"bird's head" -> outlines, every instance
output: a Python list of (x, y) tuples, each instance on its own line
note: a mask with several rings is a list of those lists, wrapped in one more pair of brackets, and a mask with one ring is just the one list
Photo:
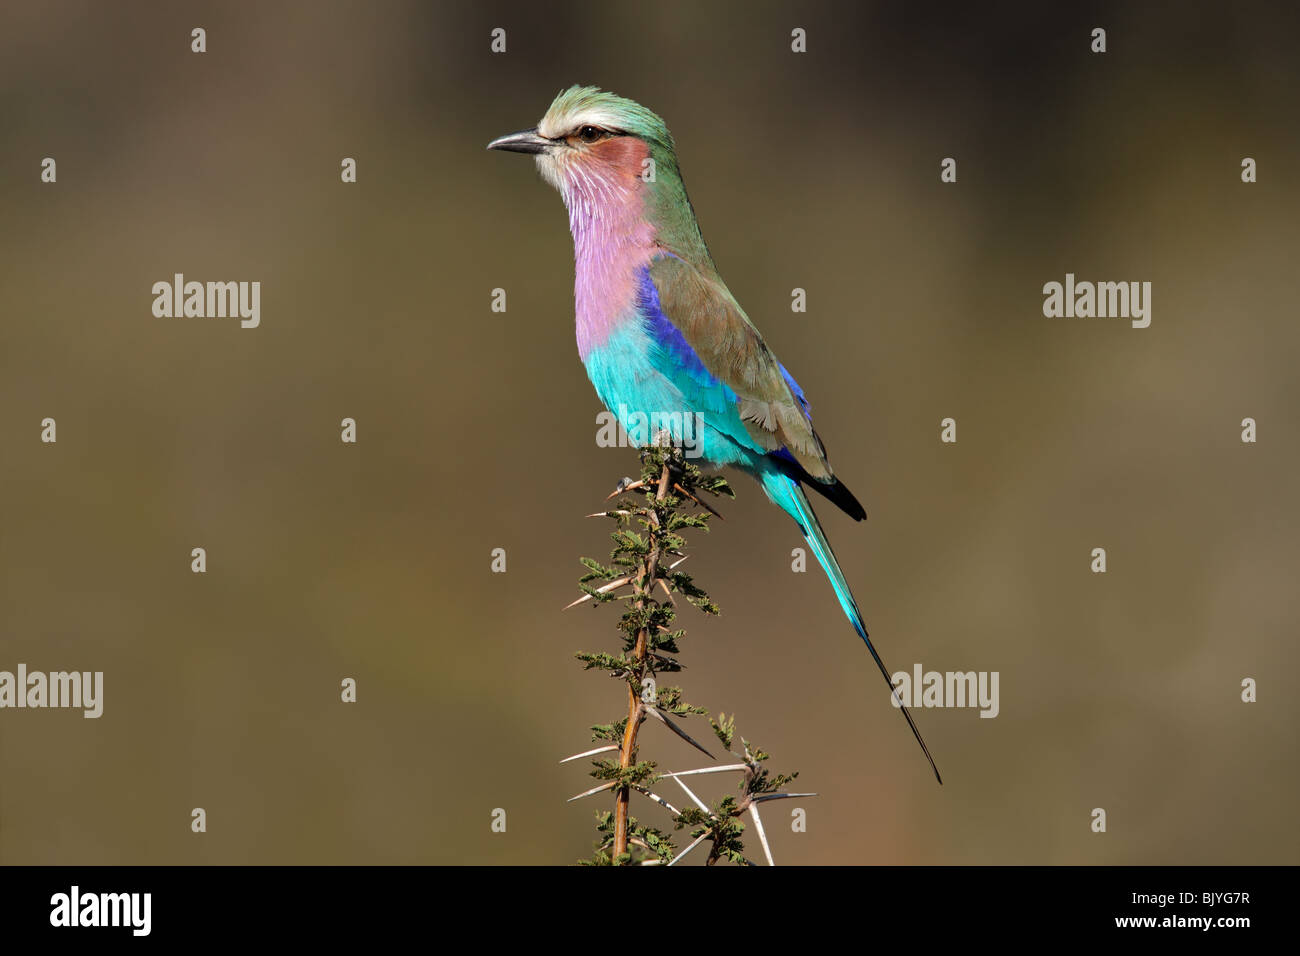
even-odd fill
[(487, 148), (534, 154), (541, 175), (564, 195), (567, 203), (578, 197), (593, 202), (658, 182), (661, 175), (677, 176), (671, 135), (661, 118), (636, 102), (593, 87), (573, 86), (557, 96), (536, 127), (501, 137), (491, 142)]

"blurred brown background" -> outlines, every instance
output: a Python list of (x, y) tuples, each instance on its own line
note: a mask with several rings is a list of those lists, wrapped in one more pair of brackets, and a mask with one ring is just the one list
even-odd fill
[[(712, 535), (695, 537), (693, 571), (724, 609), (720, 620), (685, 611), (688, 699), (728, 714), (808, 790), (808, 833), (793, 835), (779, 813), (768, 824), (779, 863), (1297, 863), (1297, 514), (1296, 253), (1300, 172), (1298, 14), (1268, 5), (1003, 5), (986, 12), (897, 4), (77, 3), (10, 2), (0, 12), (0, 668), (104, 670), (106, 712), (0, 711), (0, 863), (567, 863), (590, 852), (595, 801), (563, 802), (588, 785), (584, 767), (556, 760), (586, 747), (588, 725), (619, 715), (621, 689), (575, 664), (573, 651), (614, 646), (614, 609), (559, 611), (576, 594), (577, 555), (606, 552), (605, 526), (585, 519), (636, 455), (594, 446), (596, 403), (572, 342), (572, 252), (561, 203), (522, 157), (483, 152), (492, 136), (534, 124), (562, 86), (592, 82), (642, 101), (668, 119), (705, 236), (729, 285), (808, 393), (835, 466), (872, 515), (862, 526), (820, 509), (882, 653), (893, 669), (999, 670), (1001, 716), (931, 709), (916, 714), (948, 782), (938, 788), (819, 571), (789, 572), (796, 531), (747, 480)], [(150, 286), (181, 271), (194, 280), (261, 280), (261, 328), (221, 319), (154, 319)], [(1151, 280), (1153, 323), (1042, 317), (1042, 285), (1069, 272), (1088, 280)], [(676, 770), (696, 760), (685, 746), (648, 726), (643, 753)], [(1092, 27), (1107, 28), (1109, 53), (1088, 52)], [(358, 159), (359, 183), (339, 183), (342, 157)], [(1089, 573), (1091, 548), (1107, 548), (1109, 573)], [(939, 443), (939, 420), (957, 419), (958, 444)], [(344, 676), (358, 679), (359, 703), (338, 702)], [(339, 442), (342, 417), (358, 420), (358, 445)], [(939, 183), (944, 156), (958, 158), (958, 184)], [(1242, 678), (1259, 680), (1259, 703), (1239, 702)], [(58, 419), (58, 444), (38, 441), (43, 417)], [(44, 156), (58, 160), (57, 185), (38, 182)], [(1259, 161), (1259, 183), (1240, 183), (1243, 156)], [(1239, 441), (1244, 416), (1259, 421), (1258, 445)], [(1092, 808), (1107, 808), (1109, 833), (1089, 832)], [(789, 312), (793, 287), (808, 289), (807, 315)], [(808, 30), (808, 54), (789, 52), (794, 26)], [(190, 833), (191, 808), (207, 809), (208, 833)], [(494, 547), (508, 549), (508, 573), (489, 573)], [(190, 53), (192, 27), (207, 29), (208, 53)], [(508, 313), (488, 310), (494, 287), (508, 290)], [(190, 573), (195, 546), (208, 549), (208, 573)], [(508, 53), (488, 52), (496, 26), (507, 29)], [(508, 811), (507, 833), (489, 830), (496, 807)]]

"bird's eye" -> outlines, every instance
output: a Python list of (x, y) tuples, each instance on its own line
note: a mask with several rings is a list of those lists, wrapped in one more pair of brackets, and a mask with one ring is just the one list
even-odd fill
[(585, 125), (579, 129), (577, 136), (581, 142), (590, 144), (595, 142), (602, 138), (603, 132), (600, 128), (590, 125)]

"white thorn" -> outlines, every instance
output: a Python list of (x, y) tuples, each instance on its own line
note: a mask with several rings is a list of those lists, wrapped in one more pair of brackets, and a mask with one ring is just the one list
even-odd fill
[(559, 763), (563, 763), (589, 756), (613, 750), (619, 750), (620, 746), (611, 744), (611, 745), (600, 747), (562, 759)]
[(682, 776), (723, 772), (748, 769), (747, 765), (742, 763), (708, 768), (703, 768), (692, 770), (662, 774), (662, 776), (675, 778)]
[(681, 779), (675, 777), (673, 778), (678, 784), (696, 804), (700, 809), (706, 813), (710, 813), (710, 808), (697, 796), (690, 789)]
[(671, 866), (675, 865), (682, 860), (685, 856), (705, 839), (710, 835), (707, 832), (699, 837), (684, 849), (680, 854), (676, 855), (668, 865)]
[(775, 865), (756, 803), (751, 802), (748, 808), (751, 815), (752, 815), (759, 838), (769, 865), (774, 867)]
[(661, 797), (646, 788), (637, 785), (633, 785), (636, 790), (655, 802), (659, 804), (669, 811), (675, 816), (680, 816), (680, 811)]
[(617, 785), (617, 781), (611, 781), (569, 798), (566, 802), (572, 802), (581, 798), (595, 794), (604, 790), (613, 788)]

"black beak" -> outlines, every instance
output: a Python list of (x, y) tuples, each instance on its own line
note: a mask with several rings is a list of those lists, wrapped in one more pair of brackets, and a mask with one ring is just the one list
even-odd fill
[(555, 144), (537, 133), (535, 128), (499, 137), (488, 144), (487, 149), (509, 151), (533, 154), (545, 153), (551, 149)]

